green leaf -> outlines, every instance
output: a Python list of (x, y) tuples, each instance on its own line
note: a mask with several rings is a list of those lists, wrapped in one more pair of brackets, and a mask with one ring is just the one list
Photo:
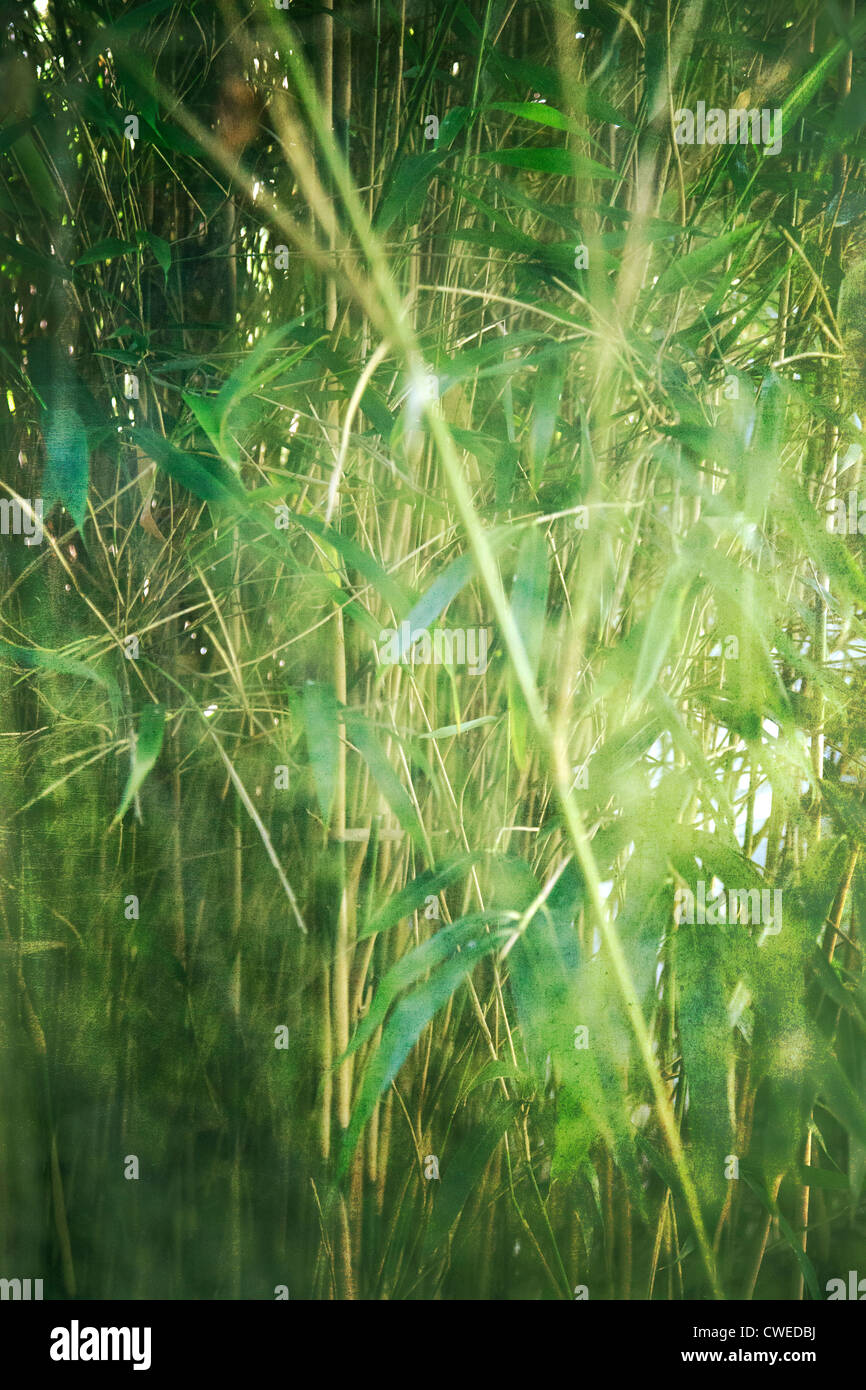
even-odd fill
[(498, 1145), (509, 1126), (519, 1114), (519, 1102), (499, 1099), (487, 1108), (484, 1116), (453, 1152), (448, 1151), (442, 1159), (442, 1169), (431, 1220), (425, 1234), (425, 1253), (430, 1254), (444, 1241), (463, 1212), (468, 1209), (469, 1201)]
[(216, 398), (201, 396), (182, 391), (181, 395), (184, 402), (190, 410), (216, 450), (220, 451), (220, 431), (219, 416), (216, 407)]
[(78, 413), (69, 406), (58, 406), (50, 411), (45, 432), (46, 460), (42, 486), (44, 507), (47, 514), (56, 501), (60, 501), (66, 508), (79, 531), (83, 533), (89, 482), (89, 452), (85, 427)]
[(349, 565), (358, 570), (385, 600), (399, 617), (406, 612), (409, 604), (408, 596), (403, 588), (387, 574), (376, 560), (347, 536), (312, 517), (296, 512), (289, 513), (302, 528), (336, 550)]
[(60, 194), (53, 178), (34, 141), (32, 134), (27, 133), (15, 142), (11, 152), (17, 161), (28, 189), (36, 204), (53, 218), (57, 218), (60, 214), (62, 204)]
[(378, 1098), (389, 1086), (425, 1027), (452, 996), (457, 988), (483, 958), (499, 945), (506, 932), (486, 934), (472, 945), (467, 944), (456, 957), (445, 964), (429, 980), (398, 1003), (384, 1031), (378, 1048), (368, 1062), (350, 1124), (344, 1136), (338, 1171), (340, 1178), (345, 1176), (353, 1153), (364, 1127), (374, 1111)]
[(34, 128), (35, 122), (31, 117), (7, 124), (0, 121), (4, 126), (0, 135), (0, 153), (4, 153), (11, 147), (26, 133)]
[(507, 112), (520, 118), (560, 130), (570, 132), (586, 138), (589, 134), (585, 127), (565, 116), (555, 108), (541, 102), (494, 102), (483, 108), (487, 110), (498, 110)]
[(478, 858), (477, 854), (452, 860), (434, 869), (427, 870), (415, 878), (383, 905), (368, 923), (358, 939), (369, 936), (389, 928), (422, 906), (429, 896), (438, 894), (442, 889), (465, 873)]
[(406, 156), (398, 166), (394, 178), (379, 207), (374, 222), (376, 232), (383, 235), (399, 217), (404, 224), (413, 225), (419, 218), (429, 183), (442, 163), (450, 154), (450, 150), (437, 148), (423, 154)]
[(164, 282), (167, 287), (169, 273), (171, 266), (171, 245), (161, 237), (147, 230), (140, 230), (136, 233), (139, 246), (147, 245), (153, 253), (164, 275)]
[(141, 714), (138, 733), (134, 741), (134, 753), (129, 777), (114, 819), (113, 825), (122, 819), (156, 762), (162, 747), (165, 721), (165, 708), (161, 705), (156, 704), (145, 707)]
[(529, 435), (529, 445), (531, 480), (535, 489), (543, 482), (545, 464), (555, 432), (560, 400), (568, 359), (562, 352), (556, 352), (550, 360), (538, 365), (536, 376), (532, 418)]
[(107, 261), (121, 255), (125, 255), (138, 249), (136, 244), (110, 237), (97, 243), (84, 252), (73, 264), (77, 267)]
[[(532, 525), (525, 535), (519, 551), (511, 596), (512, 613), (526, 651), (533, 677), (537, 674), (543, 643), (549, 579), (549, 559), (547, 542), (543, 529)], [(509, 670), (509, 705), (511, 716), (511, 734), (516, 762), (522, 767), (525, 763), (528, 714), (524, 695), (513, 671)]]
[(816, 1078), (822, 1104), (827, 1108), (852, 1139), (861, 1144), (866, 1144), (866, 1109), (845, 1074), (840, 1063), (823, 1042), (819, 1047), (816, 1062)]
[(847, 36), (839, 39), (833, 46), (803, 77), (782, 105), (782, 129), (783, 135), (791, 131), (799, 117), (819, 91), (829, 74), (848, 52), (866, 33), (866, 15), (862, 15), (851, 27)]
[(177, 448), (167, 440), (148, 428), (140, 426), (131, 429), (129, 433), (134, 442), (166, 473), (198, 497), (210, 503), (220, 503), (236, 510), (247, 498), (241, 483), (229, 478), (218, 479), (203, 461)]
[(289, 353), (280, 349), (286, 338), (295, 336), (306, 315), (300, 315), (290, 322), (270, 331), (257, 341), (251, 351), (245, 354), (227, 379), (215, 400), (215, 417), (219, 424), (221, 446), (229, 416), (237, 404), (292, 368), (295, 364), (317, 349), (326, 335), (312, 336), (297, 349)]
[(347, 732), (366, 762), (379, 789), (403, 829), (416, 838), (422, 838), (420, 821), (413, 803), (387, 758), (378, 740), (372, 732), (365, 717), (357, 711), (346, 711)]
[(527, 147), (523, 149), (512, 149), (483, 152), (477, 157), (514, 168), (578, 178), (596, 178), (611, 180), (618, 177), (616, 172), (589, 158), (560, 148), (545, 148)]
[(497, 722), (497, 716), (489, 715), (464, 722), (442, 726), (434, 730), (425, 731), (416, 735), (417, 741), (421, 742), (464, 735), (472, 729)]
[[(448, 926), (444, 927), (400, 960), (388, 970), (377, 989), (367, 1014), (361, 1019), (344, 1055), (333, 1064), (338, 1068), (344, 1059), (352, 1055), (372, 1036), (383, 1021), (398, 995), (413, 985), (432, 969), (440, 965), (468, 945), (475, 947), (477, 937), (489, 940), (484, 930), (487, 924), (497, 920), (501, 914), (480, 911), (464, 915)], [(495, 937), (496, 942), (505, 941), (505, 930)]]
[(302, 708), (308, 751), (318, 803), (325, 823), (329, 823), (337, 783), (340, 743), (338, 706), (333, 686), (328, 683), (310, 681), (303, 686)]
[[(474, 557), (468, 552), (449, 563), (412, 608), (403, 621), (408, 627), (401, 631), (398, 651), (400, 661), (411, 646), (415, 637), (437, 619), (456, 595), (475, 575)], [(499, 553), (513, 537), (513, 527), (502, 527), (489, 530), (486, 534), (488, 544), (494, 554)]]
[(759, 223), (755, 221), (703, 243), (673, 261), (660, 276), (654, 288), (654, 292), (661, 294), (692, 285), (728, 256), (731, 251), (752, 237)]
[(450, 109), (440, 123), (439, 136), (434, 145), (435, 150), (449, 150), (455, 139), (472, 115), (470, 108), (457, 106)]
[(522, 90), (528, 87), (549, 99), (556, 100), (560, 97), (560, 78), (554, 68), (531, 63), (526, 60), (509, 56), (494, 49), (491, 56), (496, 65), (517, 88)]
[(742, 1178), (755, 1194), (766, 1211), (777, 1220), (781, 1234), (792, 1252), (813, 1300), (819, 1301), (821, 1296), (814, 1266), (802, 1248), (801, 1240), (795, 1233), (787, 1219), (782, 1215), (777, 1202), (771, 1200), (764, 1186), (745, 1171), (741, 1170)]
[(651, 610), (644, 630), (633, 683), (632, 699), (636, 704), (647, 695), (654, 684), (664, 664), (667, 654), (676, 632), (689, 582), (688, 574), (682, 564), (676, 564), (668, 574)]
[(444, 610), (455, 596), (472, 578), (475, 570), (473, 556), (467, 553), (452, 561), (433, 582), (423, 596), (404, 619), (405, 626), (401, 625), (398, 659), (402, 661), (419, 632), (427, 628)]
[(582, 107), (591, 120), (622, 127), (629, 130), (636, 129), (635, 125), (625, 114), (622, 110), (612, 105), (593, 88), (586, 86), (578, 88), (575, 93), (575, 103), (578, 109)]
[(806, 490), (791, 478), (783, 496), (776, 499), (777, 515), (790, 525), (795, 534), (799, 533), (807, 552), (817, 569), (827, 571), (834, 589), (850, 595), (861, 603), (866, 602), (866, 576), (854, 556), (840, 537), (827, 529), (825, 517), (819, 516)]
[(5, 657), (18, 665), (30, 670), (40, 669), (78, 677), (99, 685), (107, 691), (113, 712), (116, 717), (121, 705), (121, 694), (119, 686), (112, 678), (104, 676), (85, 663), (53, 650), (32, 648), (24, 648), (10, 644), (3, 643), (0, 647), (0, 658)]
[(797, 1172), (797, 1180), (801, 1185), (824, 1190), (848, 1193), (850, 1189), (850, 1184), (848, 1176), (830, 1169), (825, 1169), (799, 1164)]

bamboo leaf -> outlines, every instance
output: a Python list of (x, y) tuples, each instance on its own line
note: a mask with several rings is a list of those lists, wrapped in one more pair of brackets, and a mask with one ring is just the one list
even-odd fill
[(707, 242), (703, 242), (681, 257), (672, 262), (660, 276), (654, 288), (654, 293), (663, 294), (685, 287), (692, 286), (736, 249), (749, 241), (760, 224), (753, 221), (743, 226), (722, 234)]
[(402, 661), (420, 632), (428, 628), (441, 614), (455, 596), (473, 577), (475, 571), (474, 558), (468, 553), (453, 560), (436, 578), (419, 601), (413, 607), (407, 615), (401, 627), (397, 659)]
[(402, 617), (409, 605), (408, 595), (402, 587), (386, 573), (377, 560), (349, 537), (312, 517), (295, 512), (290, 512), (297, 523), (305, 530), (331, 546), (349, 565), (358, 570), (388, 603), (398, 617)]
[(796, 121), (820, 90), (829, 75), (845, 56), (866, 34), (866, 15), (860, 15), (851, 26), (848, 34), (839, 39), (827, 53), (807, 71), (795, 88), (786, 98), (782, 106), (782, 128), (783, 136), (793, 129)]
[(171, 263), (171, 246), (165, 239), (148, 230), (140, 230), (136, 233), (139, 246), (147, 245), (153, 253), (156, 260), (163, 272), (165, 285), (167, 286)]
[(688, 574), (682, 565), (677, 564), (667, 576), (661, 590), (652, 607), (643, 634), (635, 672), (632, 699), (637, 704), (650, 692), (658, 677), (675, 636), (689, 584)]
[(431, 895), (435, 896), (451, 883), (463, 876), (477, 859), (479, 855), (467, 855), (447, 862), (424, 872), (410, 882), (377, 911), (360, 934), (359, 939), (386, 930), (421, 907)]
[(105, 689), (111, 702), (113, 714), (117, 714), (121, 704), (121, 692), (116, 682), (111, 678), (102, 674), (86, 663), (67, 656), (61, 652), (35, 648), (25, 648), (4, 642), (0, 647), (0, 657), (5, 657), (27, 670), (44, 670), (74, 676), (94, 683)]
[(616, 172), (589, 158), (561, 148), (547, 148), (528, 147), (520, 149), (507, 149), (481, 152), (477, 157), (508, 167), (569, 177), (611, 180), (617, 177)]
[(329, 824), (337, 783), (339, 756), (339, 720), (337, 699), (332, 684), (322, 682), (306, 681), (303, 690), (302, 706), (308, 750), (318, 802), (325, 825)]
[(109, 237), (93, 245), (80, 255), (74, 263), (76, 268), (108, 261), (138, 250), (136, 244), (113, 237)]
[(45, 435), (46, 461), (42, 487), (44, 508), (47, 513), (58, 500), (66, 507), (79, 531), (83, 533), (89, 484), (89, 453), (86, 430), (80, 416), (73, 408), (61, 405), (50, 409)]
[(358, 712), (346, 711), (347, 734), (358, 748), (383, 796), (403, 829), (416, 838), (422, 839), (422, 831), (416, 808), (387, 758), (378, 740), (372, 732), (365, 717)]
[(158, 759), (163, 743), (165, 719), (165, 708), (158, 704), (145, 707), (140, 716), (138, 733), (134, 741), (134, 750), (131, 771), (112, 825), (122, 819)]
[[(338, 1066), (369, 1040), (384, 1020), (398, 995), (413, 985), (430, 971), (452, 957), (456, 951), (466, 948), (472, 950), (477, 946), (477, 939), (485, 935), (485, 927), (496, 923), (500, 915), (482, 912), (475, 912), (461, 917), (449, 926), (440, 928), (434, 935), (391, 967), (378, 986), (368, 1012), (358, 1025), (344, 1056), (334, 1064)], [(488, 949), (505, 940), (504, 931), (500, 931)]]
[(219, 503), (236, 511), (245, 503), (246, 495), (241, 484), (229, 475), (218, 478), (203, 460), (179, 449), (170, 442), (145, 426), (137, 426), (129, 430), (131, 438), (147, 457), (151, 459), (165, 472), (196, 496), (210, 503)]
[[(533, 677), (537, 675), (543, 645), (549, 576), (549, 561), (546, 537), (540, 527), (530, 527), (520, 546), (511, 595), (511, 607), (515, 623), (524, 645)], [(509, 671), (509, 702), (513, 748), (518, 765), (523, 767), (526, 757), (526, 735), (528, 716), (525, 699), (515, 675)]]
[(425, 1251), (428, 1255), (437, 1249), (452, 1231), (462, 1213), (467, 1211), (472, 1194), (477, 1187), (496, 1149), (510, 1125), (518, 1117), (520, 1108), (518, 1102), (499, 1099), (491, 1106), (481, 1123), (476, 1126), (453, 1152), (449, 1151), (443, 1156), (439, 1190), (436, 1195), (435, 1207), (425, 1235)]
[(378, 1099), (396, 1076), (422, 1032), (479, 962), (501, 943), (501, 936), (491, 933), (460, 951), (456, 957), (440, 967), (431, 978), (398, 1003), (384, 1031), (379, 1046), (367, 1064), (349, 1127), (344, 1137), (338, 1169), (339, 1178), (344, 1177), (361, 1134), (372, 1114)]

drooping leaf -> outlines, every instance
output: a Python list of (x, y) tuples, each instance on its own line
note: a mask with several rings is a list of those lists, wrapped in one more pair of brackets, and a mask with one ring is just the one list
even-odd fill
[(302, 706), (308, 751), (318, 802), (325, 825), (329, 823), (336, 789), (339, 758), (339, 716), (336, 696), (332, 685), (324, 682), (307, 681), (303, 688)]
[[(511, 596), (512, 614), (525, 648), (533, 678), (537, 675), (543, 645), (549, 576), (549, 558), (546, 538), (542, 527), (530, 527), (523, 539), (518, 556)], [(523, 766), (526, 755), (526, 738), (528, 714), (524, 695), (515, 674), (509, 671), (509, 701), (512, 741), (518, 766)]]
[(450, 156), (450, 149), (438, 148), (418, 155), (407, 155), (398, 166), (392, 182), (377, 212), (374, 223), (376, 231), (380, 234), (387, 232), (399, 217), (405, 224), (412, 225), (419, 217), (429, 184), (444, 160)]
[(164, 239), (148, 230), (138, 230), (137, 235), (139, 245), (147, 245), (153, 253), (156, 260), (163, 272), (165, 285), (167, 286), (171, 263), (171, 245)]
[(29, 648), (3, 643), (0, 647), (0, 659), (5, 658), (26, 669), (33, 670), (44, 670), (73, 676), (98, 684), (105, 689), (109, 697), (113, 713), (117, 715), (121, 702), (121, 692), (116, 682), (110, 677), (101, 673), (86, 663), (58, 652), (46, 649)]
[(414, 837), (421, 838), (421, 826), (416, 808), (385, 754), (377, 737), (373, 732), (365, 716), (359, 712), (347, 711), (346, 716), (347, 734), (358, 748), (383, 796), (403, 829)]
[(425, 1250), (428, 1254), (437, 1249), (452, 1231), (461, 1214), (468, 1209), (471, 1196), (478, 1185), (491, 1158), (509, 1126), (519, 1114), (519, 1102), (500, 1098), (490, 1106), (481, 1122), (476, 1125), (453, 1152), (449, 1150), (442, 1156), (440, 1178), (432, 1218), (425, 1234)]
[(504, 934), (490, 933), (475, 941), (474, 946), (467, 945), (452, 959), (435, 971), (430, 980), (419, 986), (397, 1004), (383, 1033), (381, 1041), (367, 1064), (349, 1127), (345, 1133), (338, 1169), (341, 1178), (345, 1175), (361, 1134), (372, 1114), (378, 1099), (394, 1079), (422, 1031), (451, 997), (462, 982), (481, 960), (500, 944)]
[(65, 506), (79, 531), (83, 533), (89, 482), (89, 453), (86, 430), (78, 412), (69, 406), (57, 405), (49, 411), (45, 433), (46, 461), (42, 484), (43, 502), (46, 514), (58, 500)]
[(688, 575), (683, 565), (675, 564), (667, 576), (650, 612), (643, 634), (634, 677), (633, 699), (636, 704), (647, 695), (654, 684), (663, 666), (677, 629), (689, 582)]
[(751, 238), (759, 224), (754, 221), (713, 238), (710, 242), (703, 241), (686, 254), (675, 259), (659, 277), (653, 293), (662, 294), (693, 285), (733, 251)]
[(444, 888), (467, 872), (478, 856), (462, 856), (424, 872), (410, 882), (379, 909), (367, 924), (360, 937), (365, 937), (387, 929), (422, 906), (431, 895), (436, 895)]
[(474, 560), (471, 554), (465, 554), (452, 561), (436, 578), (419, 601), (406, 616), (399, 640), (398, 659), (402, 660), (410, 649), (417, 634), (436, 620), (455, 596), (471, 579), (475, 571)]
[[(359, 1023), (345, 1053), (346, 1057), (353, 1055), (375, 1032), (387, 1015), (398, 995), (413, 985), (430, 971), (449, 959), (456, 951), (464, 948), (473, 949), (484, 935), (486, 926), (495, 926), (501, 914), (477, 911), (463, 916), (447, 926), (443, 926), (433, 936), (391, 966), (379, 985), (367, 1013)], [(498, 943), (505, 939), (501, 930), (495, 938)], [(343, 1058), (339, 1058), (334, 1066), (339, 1066)]]
[(236, 510), (245, 503), (246, 495), (241, 484), (228, 476), (218, 478), (202, 460), (176, 447), (169, 441), (145, 426), (136, 426), (130, 430), (130, 435), (146, 456), (150, 458), (165, 472), (196, 496), (210, 503), (219, 503)]
[(121, 240), (115, 237), (109, 237), (93, 245), (80, 255), (75, 262), (75, 266), (79, 267), (104, 262), (137, 251), (137, 246), (133, 243)]
[(293, 519), (305, 530), (330, 546), (350, 565), (359, 571), (363, 576), (390, 605), (399, 618), (404, 615), (409, 605), (408, 597), (405, 590), (387, 574), (377, 560), (348, 536), (310, 516), (292, 511)]
[(560, 148), (547, 148), (527, 147), (520, 149), (509, 149), (481, 152), (478, 157), (504, 166), (531, 171), (579, 178), (611, 180), (618, 176), (615, 171), (585, 156)]
[(156, 704), (145, 707), (140, 716), (138, 732), (134, 740), (134, 749), (130, 773), (113, 823), (122, 819), (158, 759), (163, 743), (165, 719), (165, 709), (162, 705)]

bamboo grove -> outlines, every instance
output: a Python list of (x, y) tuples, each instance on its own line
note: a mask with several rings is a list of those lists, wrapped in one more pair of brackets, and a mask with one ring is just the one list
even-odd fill
[(52, 1299), (819, 1299), (863, 1254), (866, 1159), (864, 544), (861, 421), (866, 404), (865, 10), (857, 0), (711, 6), (702, 0), (324, 0), (18, 0), (0, 5), (0, 438), (0, 1276), (38, 1273)]

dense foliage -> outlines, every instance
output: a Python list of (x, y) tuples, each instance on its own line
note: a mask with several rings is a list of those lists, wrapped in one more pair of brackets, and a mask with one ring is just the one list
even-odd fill
[[(45, 1277), (46, 1297), (127, 1298), (818, 1298), (862, 1253), (866, 1167), (864, 690), (866, 617), (859, 410), (866, 409), (865, 11), (860, 3), (587, 0), (325, 0), (15, 0), (0, 4), (0, 479), (5, 533), (0, 537), (0, 1275)], [(739, 143), (680, 143), (677, 112), (768, 111), (772, 125)]]

